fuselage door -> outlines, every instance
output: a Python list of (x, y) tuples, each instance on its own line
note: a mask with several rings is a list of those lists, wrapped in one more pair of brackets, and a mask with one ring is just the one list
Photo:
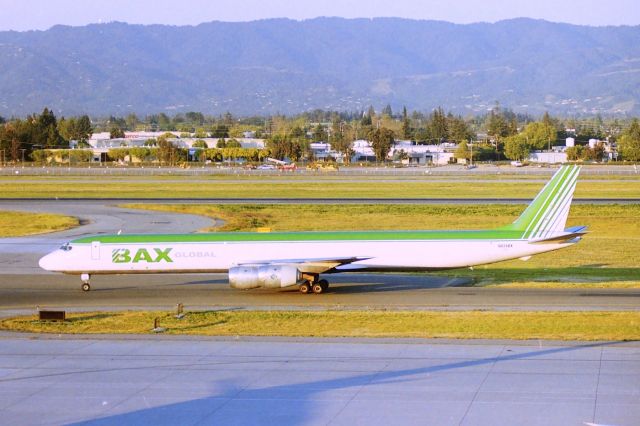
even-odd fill
[(91, 244), (91, 259), (94, 260), (99, 260), (100, 258), (100, 242), (98, 241), (93, 241)]

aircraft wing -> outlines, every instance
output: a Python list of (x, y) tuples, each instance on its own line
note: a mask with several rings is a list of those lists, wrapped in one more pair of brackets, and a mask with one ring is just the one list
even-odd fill
[(340, 258), (313, 258), (289, 259), (267, 260), (248, 261), (239, 263), (239, 266), (278, 265), (296, 265), (299, 270), (304, 273), (323, 273), (340, 266), (363, 260), (371, 259), (368, 257), (352, 257)]

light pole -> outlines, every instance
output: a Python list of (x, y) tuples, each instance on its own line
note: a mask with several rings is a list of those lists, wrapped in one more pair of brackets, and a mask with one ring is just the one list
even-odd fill
[(22, 168), (24, 168), (24, 156), (26, 149), (20, 149), (21, 152), (22, 150), (22, 157), (21, 155), (22, 161)]

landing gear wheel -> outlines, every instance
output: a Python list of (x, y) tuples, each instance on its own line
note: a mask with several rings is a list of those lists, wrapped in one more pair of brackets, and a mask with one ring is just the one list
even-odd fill
[(299, 291), (304, 294), (306, 294), (310, 293), (311, 289), (311, 285), (307, 282), (304, 283), (299, 286)]
[(80, 276), (80, 280), (81, 279), (83, 283), (81, 289), (86, 292), (90, 290), (90, 286), (89, 282), (90, 278), (90, 274), (86, 273), (82, 273)]
[(323, 279), (321, 279), (318, 283), (322, 288), (324, 293), (325, 292), (327, 291), (329, 287), (329, 283), (327, 280)]
[(324, 288), (320, 283), (320, 282), (313, 284), (312, 289), (315, 294), (319, 294), (323, 293), (325, 289)]

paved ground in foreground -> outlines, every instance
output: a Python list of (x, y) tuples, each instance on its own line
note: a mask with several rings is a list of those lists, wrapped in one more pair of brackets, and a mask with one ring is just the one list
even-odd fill
[(241, 290), (230, 288), (226, 274), (199, 274), (96, 276), (92, 278), (92, 291), (81, 292), (79, 277), (58, 274), (6, 275), (0, 273), (0, 316), (22, 313), (33, 314), (36, 307), (55, 309), (93, 311), (97, 310), (150, 309), (173, 310), (177, 303), (183, 303), (186, 309), (238, 308), (243, 309), (285, 308), (292, 309), (339, 309), (343, 308), (366, 309), (441, 309), (454, 310), (477, 309), (514, 310), (640, 310), (640, 289), (536, 289), (459, 287), (468, 283), (469, 279), (423, 274), (340, 274), (326, 277), (332, 282), (328, 294), (300, 294), (296, 287), (279, 290), (267, 289)]
[(404, 341), (281, 339), (172, 339), (160, 336), (128, 338), (42, 338), (5, 334), (0, 337), (0, 416), (2, 423), (15, 425), (76, 423), (85, 424), (222, 424), (226, 425), (285, 424), (379, 425), (398, 424), (477, 425), (582, 425), (591, 423), (637, 426), (640, 416), (640, 343), (554, 343)]

